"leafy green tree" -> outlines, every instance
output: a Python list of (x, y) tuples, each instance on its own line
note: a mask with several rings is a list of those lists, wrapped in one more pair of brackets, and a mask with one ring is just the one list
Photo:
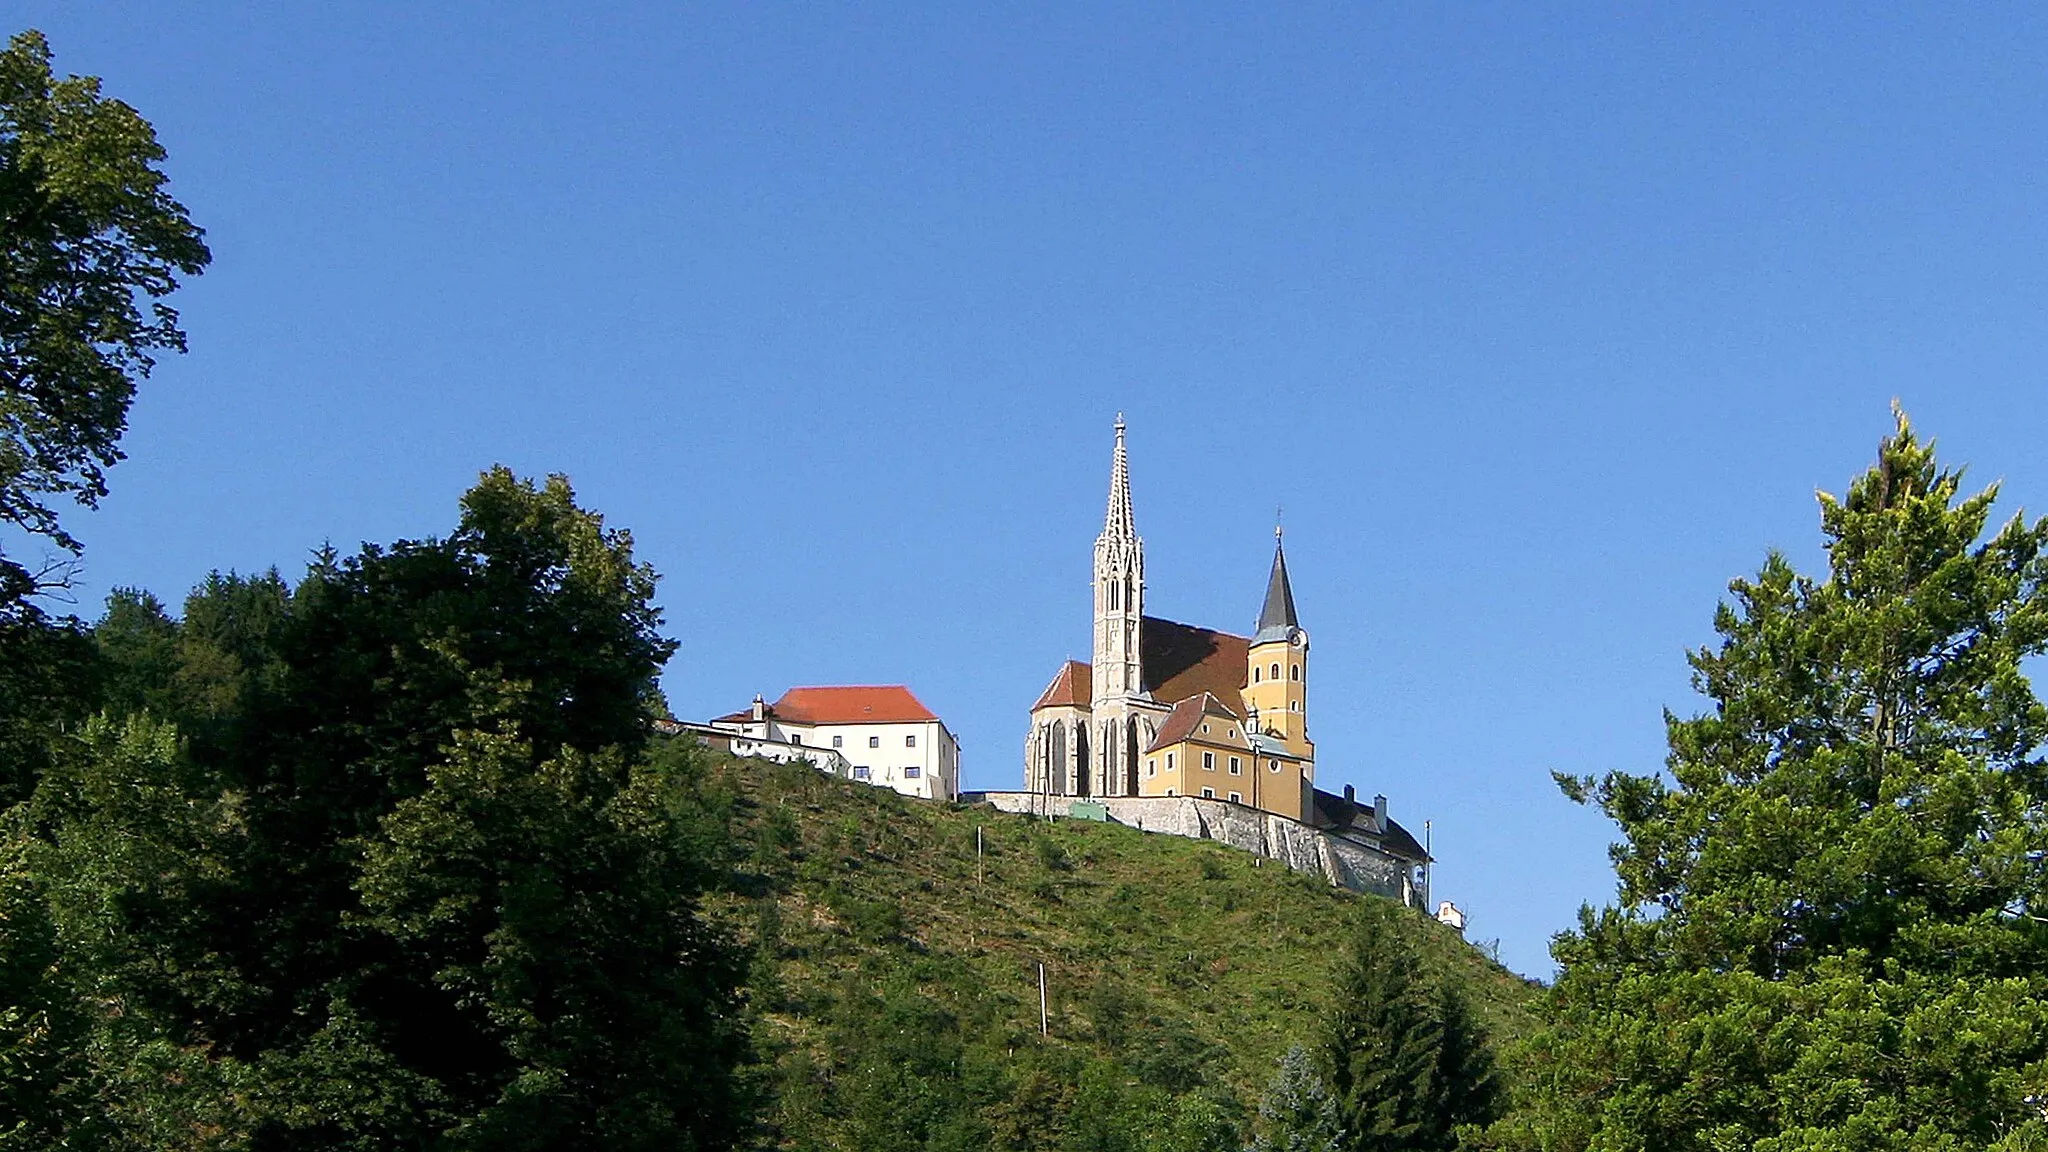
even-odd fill
[[(697, 916), (695, 902), (733, 855), (695, 792), (696, 756), (682, 745), (646, 746), (655, 674), (670, 649), (651, 604), (653, 574), (631, 558), (630, 539), (578, 505), (561, 477), (536, 486), (494, 469), (470, 492), (453, 535), (320, 559), (296, 590), (276, 576), (210, 576), (175, 622), (145, 596), (117, 594), (97, 634), (113, 709), (63, 740), (34, 797), (26, 884), (0, 888), (0, 900), (36, 895), (48, 929), (0, 938), (0, 976), (87, 1016), (70, 1065), (32, 1064), (20, 1084), (55, 1078), (64, 1139), (112, 1148), (718, 1148), (737, 1140), (751, 1112), (734, 1069), (746, 1053), (737, 989), (743, 958)], [(40, 1044), (27, 1016), (0, 1022), (0, 1046)]]
[[(126, 104), (102, 97), (97, 79), (53, 76), (47, 40), (27, 30), (0, 49), (0, 532), (15, 532), (75, 553), (79, 543), (60, 525), (57, 504), (95, 505), (105, 491), (104, 469), (120, 459), (118, 447), (137, 378), (148, 374), (156, 351), (184, 347), (176, 313), (161, 303), (184, 275), (197, 275), (210, 259), (199, 231), (164, 187), (163, 153), (149, 124)], [(0, 540), (0, 806), (24, 799), (45, 763), (44, 736), (87, 711), (92, 692), (90, 650), (75, 626), (51, 619), (36, 601), (68, 579), (69, 563), (61, 559), (29, 565), (8, 556)]]
[(1342, 1147), (1348, 1150), (1450, 1149), (1456, 1146), (1458, 1126), (1492, 1120), (1497, 1093), (1490, 1050), (1465, 1005), (1443, 982), (1433, 977), (1391, 922), (1402, 911), (1381, 909), (1366, 918), (1339, 968), (1318, 1057), (1338, 1110)]
[(1259, 1113), (1262, 1129), (1248, 1152), (1341, 1152), (1343, 1131), (1336, 1101), (1316, 1070), (1313, 1059), (1305, 1048), (1295, 1044), (1282, 1056), (1277, 1073), (1260, 1102)]
[(102, 96), (95, 77), (54, 77), (49, 46), (41, 32), (18, 33), (0, 53), (0, 418), (0, 521), (74, 550), (77, 542), (62, 528), (52, 498), (92, 506), (106, 494), (104, 469), (122, 458), (118, 448), (137, 379), (150, 373), (156, 352), (185, 347), (176, 312), (162, 302), (185, 276), (198, 275), (211, 260), (200, 231), (165, 187), (164, 154), (149, 123), (127, 104)]
[(1714, 622), (1721, 642), (1690, 655), (1696, 687), (1714, 706), (1694, 718), (1668, 717), (1667, 774), (1560, 780), (1571, 797), (1598, 804), (1620, 826), (1618, 905), (1582, 917), (1553, 947), (1563, 970), (1547, 1001), (1548, 1029), (1531, 1045), (1528, 1105), (1493, 1133), (1499, 1143), (1550, 1149), (1860, 1149), (2033, 1148), (2048, 1140), (2048, 935), (2042, 922), (2048, 779), (2040, 753), (2048, 716), (2024, 673), (2024, 661), (2048, 649), (2048, 604), (2042, 593), (2048, 523), (2016, 517), (1985, 539), (1996, 487), (1969, 497), (1900, 414), (1874, 465), (1841, 498), (1819, 497), (1829, 572), (1806, 578), (1773, 553), (1755, 578), (1735, 581)]

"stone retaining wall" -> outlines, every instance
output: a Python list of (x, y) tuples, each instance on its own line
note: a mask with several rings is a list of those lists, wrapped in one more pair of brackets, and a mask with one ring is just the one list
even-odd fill
[[(1087, 802), (1106, 808), (1110, 821), (1147, 831), (1215, 841), (1279, 862), (1296, 871), (1314, 875), (1351, 890), (1378, 893), (1413, 905), (1420, 898), (1414, 887), (1412, 867), (1394, 856), (1291, 819), (1227, 801), (1194, 797), (1088, 797)], [(962, 792), (961, 802), (986, 803), (1006, 812), (1065, 817), (1074, 798), (1017, 791)]]

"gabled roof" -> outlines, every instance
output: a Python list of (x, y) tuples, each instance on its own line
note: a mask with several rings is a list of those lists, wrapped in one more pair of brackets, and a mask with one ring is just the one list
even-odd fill
[(1198, 725), (1205, 716), (1213, 716), (1242, 723), (1237, 713), (1212, 694), (1206, 692), (1184, 699), (1177, 703), (1146, 752), (1150, 752), (1166, 746), (1179, 743), (1193, 736)]
[(1225, 701), (1239, 701), (1247, 672), (1248, 642), (1246, 638), (1145, 615), (1141, 627), (1141, 653), (1144, 688), (1157, 702), (1178, 701), (1207, 692)]
[[(766, 709), (766, 714), (782, 722), (808, 724), (902, 723), (939, 720), (903, 685), (875, 686), (828, 686), (792, 688)], [(751, 709), (716, 718), (720, 723), (752, 720)]]
[(1084, 662), (1068, 660), (1032, 707), (1032, 711), (1050, 707), (1089, 707), (1092, 702), (1092, 666)]

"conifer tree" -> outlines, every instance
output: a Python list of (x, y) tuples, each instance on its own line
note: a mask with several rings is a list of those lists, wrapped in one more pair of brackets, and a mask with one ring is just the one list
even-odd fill
[(1984, 540), (1996, 486), (1970, 497), (1900, 413), (1875, 462), (1841, 497), (1819, 496), (1829, 572), (1807, 578), (1774, 553), (1754, 578), (1735, 581), (1714, 622), (1721, 642), (1691, 654), (1695, 685), (1714, 707), (1694, 718), (1669, 717), (1666, 774), (1559, 780), (1571, 797), (1598, 804), (1620, 827), (1618, 901), (1560, 937), (1553, 950), (1564, 969), (1547, 1002), (1548, 1028), (1531, 1047), (1531, 1106), (1493, 1134), (1502, 1144), (1549, 1149), (1880, 1149), (2041, 1147), (2048, 1082), (2048, 932), (2044, 932), (2043, 845), (2048, 843), (2048, 769), (2040, 755), (2048, 720), (2022, 665), (2048, 648), (2048, 600), (2042, 595), (2048, 523), (2017, 516)]
[(1361, 1152), (1455, 1148), (1458, 1126), (1490, 1121), (1496, 1097), (1490, 1052), (1472, 1016), (1446, 985), (1427, 974), (1418, 955), (1390, 921), (1401, 912), (1388, 909), (1368, 916), (1339, 970), (1319, 1056), (1337, 1105), (1342, 1131), (1340, 1147)]
[(1259, 1114), (1262, 1130), (1247, 1152), (1341, 1152), (1342, 1129), (1336, 1101), (1316, 1071), (1313, 1060), (1304, 1047), (1293, 1044), (1281, 1058), (1278, 1071), (1261, 1100)]

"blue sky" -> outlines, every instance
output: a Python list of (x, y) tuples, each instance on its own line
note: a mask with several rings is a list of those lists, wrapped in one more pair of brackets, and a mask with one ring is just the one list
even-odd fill
[(705, 717), (797, 683), (906, 682), (961, 735), (969, 786), (1014, 786), (1030, 702), (1066, 656), (1086, 657), (1089, 550), (1102, 518), (1113, 414), (1126, 412), (1151, 611), (1216, 628), (1248, 630), (1262, 595), (1275, 505), (1284, 505), (1297, 602), (1316, 643), (1310, 718), (1325, 784), (1388, 794), (1396, 819), (1435, 826), (1438, 886), (1519, 971), (1548, 974), (1547, 937), (1612, 892), (1607, 824), (1557, 795), (1549, 771), (1653, 770), (1662, 760), (1661, 709), (1693, 710), (1683, 651), (1708, 641), (1716, 599), (1772, 547), (1819, 565), (1814, 489), (1838, 490), (1871, 459), (1895, 396), (1975, 479), (2006, 481), (2006, 507), (2047, 505), (2046, 27), (2037, 8), (1900, 7), (1879, 15), (1755, 6), (1433, 5), (900, 8), (471, 5), (207, 6), (30, 2), (9, 20), (50, 34), (60, 70), (95, 74), (157, 124), (176, 193), (208, 230), (216, 265), (179, 297), (193, 347), (144, 386), (104, 510), (69, 521), (87, 544), (86, 603), (126, 582), (175, 598), (212, 568), (297, 570), (313, 547), (445, 531), (460, 491), (490, 463), (568, 475), (662, 573), (668, 628), (683, 644), (664, 681), (677, 713)]

